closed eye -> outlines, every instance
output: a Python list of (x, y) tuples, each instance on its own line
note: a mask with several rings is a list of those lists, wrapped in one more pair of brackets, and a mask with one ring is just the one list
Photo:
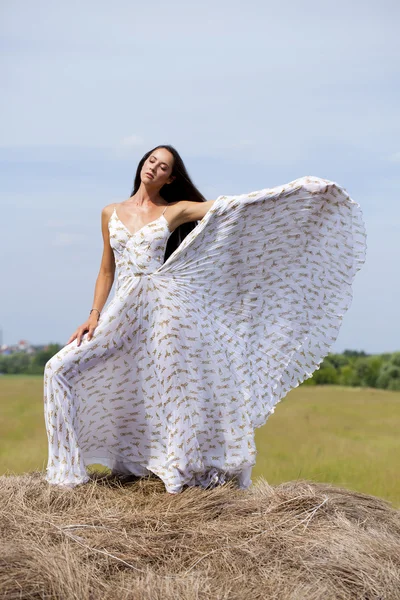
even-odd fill
[[(161, 163), (164, 165), (163, 170), (167, 170), (168, 169), (168, 165), (165, 163)], [(155, 157), (151, 157), (150, 160), (151, 163), (154, 163), (155, 161)]]

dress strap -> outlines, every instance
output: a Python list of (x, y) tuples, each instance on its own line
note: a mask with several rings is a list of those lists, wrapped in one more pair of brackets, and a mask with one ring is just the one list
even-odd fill
[(163, 216), (165, 212), (169, 205), (168, 206), (167, 205), (162, 213)]

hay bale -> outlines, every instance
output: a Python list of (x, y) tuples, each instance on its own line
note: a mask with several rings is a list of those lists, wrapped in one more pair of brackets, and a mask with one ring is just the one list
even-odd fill
[(48, 485), (40, 472), (20, 476), (0, 476), (1, 537), (0, 586), (2, 597), (12, 599), (45, 598), (91, 600), (177, 600), (235, 599), (302, 600), (388, 600), (400, 598), (400, 514), (389, 502), (376, 497), (333, 486), (301, 480), (273, 486), (260, 479), (247, 491), (238, 490), (232, 482), (211, 490), (190, 488), (177, 495), (166, 494), (162, 482), (155, 477), (124, 482), (93, 477), (88, 484), (72, 489), (64, 489)]

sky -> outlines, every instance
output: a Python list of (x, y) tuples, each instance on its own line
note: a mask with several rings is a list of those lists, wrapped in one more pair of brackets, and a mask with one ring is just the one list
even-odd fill
[(399, 282), (400, 180), (400, 44), (398, 32), (400, 5), (397, 0), (337, 2), (248, 0), (143, 2), (129, 0), (70, 2), (3, 0), (0, 5), (1, 80), (0, 111), (0, 199), (2, 218), (0, 222), (0, 326), (3, 344), (14, 344), (23, 338), (32, 344), (65, 343), (87, 316), (92, 304), (103, 247), (100, 216), (103, 206), (130, 198), (137, 165), (144, 153), (156, 144), (171, 144), (178, 149), (193, 181), (207, 199), (249, 192), (284, 184), (309, 174), (337, 182), (361, 205), (367, 232), (367, 260), (353, 282), (353, 299), (331, 351), (358, 350), (373, 353), (400, 351)]

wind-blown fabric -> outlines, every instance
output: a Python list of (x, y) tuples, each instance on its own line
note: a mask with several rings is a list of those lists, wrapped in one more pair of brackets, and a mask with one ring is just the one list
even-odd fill
[(180, 492), (184, 485), (210, 487), (236, 477), (239, 487), (246, 489), (251, 483), (251, 471), (257, 457), (253, 431), (264, 424), (282, 398), (316, 371), (337, 338), (344, 315), (351, 305), (353, 280), (366, 258), (366, 233), (360, 205), (351, 199), (346, 190), (334, 182), (308, 175), (286, 184), (245, 194), (218, 197), (208, 212), (164, 263), (164, 252), (170, 234), (167, 212), (132, 235), (114, 211), (109, 222), (110, 241), (117, 266), (116, 292), (101, 316), (91, 341), (85, 334), (79, 347), (76, 340), (65, 346), (46, 363), (44, 380), (45, 418), (49, 444), (49, 455), (46, 478), (49, 483), (73, 486), (88, 481), (87, 464), (100, 463), (120, 472), (144, 476), (152, 472), (161, 478), (168, 492)]

